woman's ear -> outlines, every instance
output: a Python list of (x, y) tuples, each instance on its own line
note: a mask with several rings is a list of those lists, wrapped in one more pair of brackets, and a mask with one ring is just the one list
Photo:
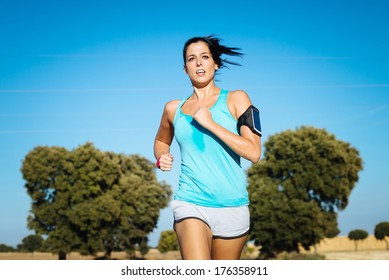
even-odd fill
[(186, 64), (185, 66), (184, 64), (183, 69), (185, 74), (187, 74)]

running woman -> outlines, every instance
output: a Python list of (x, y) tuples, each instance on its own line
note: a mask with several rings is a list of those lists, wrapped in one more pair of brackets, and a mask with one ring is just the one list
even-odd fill
[(221, 56), (241, 56), (240, 49), (222, 45), (219, 38), (212, 36), (196, 37), (187, 40), (183, 47), (184, 70), (190, 80), (193, 91), (186, 99), (169, 101), (165, 106), (154, 144), (154, 152), (158, 168), (163, 171), (171, 171), (174, 157), (169, 151), (174, 136), (179, 145), (181, 157), (181, 168), (178, 186), (171, 205), (174, 217), (174, 225), (180, 248), (182, 259), (189, 260), (228, 259), (235, 260), (240, 258), (242, 250), (247, 241), (250, 225), (249, 203), (245, 172), (241, 166), (241, 156), (255, 164), (261, 158), (261, 134), (256, 132), (250, 124), (237, 125), (239, 119), (252, 104), (247, 93), (242, 90), (229, 91), (218, 87), (215, 82), (215, 74), (227, 64), (240, 65)]

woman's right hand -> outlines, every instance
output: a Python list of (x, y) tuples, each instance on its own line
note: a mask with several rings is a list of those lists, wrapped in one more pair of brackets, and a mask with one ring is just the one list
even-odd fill
[(171, 171), (174, 158), (173, 160), (173, 155), (169, 153), (166, 153), (161, 155), (158, 160), (159, 166), (157, 166), (160, 170), (165, 172), (167, 171)]

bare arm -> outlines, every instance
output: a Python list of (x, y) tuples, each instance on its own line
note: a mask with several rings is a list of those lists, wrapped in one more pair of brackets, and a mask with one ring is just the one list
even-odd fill
[(159, 160), (160, 166), (161, 171), (170, 171), (172, 167), (173, 159), (173, 155), (170, 154), (170, 146), (172, 142), (174, 135), (174, 129), (173, 124), (174, 114), (179, 102), (178, 99), (174, 101), (168, 102), (165, 106), (158, 131), (155, 138), (154, 145), (154, 154), (155, 158)]
[[(194, 113), (193, 117), (197, 122), (216, 136), (228, 146), (236, 153), (242, 157), (254, 163), (258, 162), (261, 156), (261, 138), (255, 134), (246, 126), (242, 126), (240, 129), (240, 135), (236, 135), (213, 121), (211, 112), (205, 107), (201, 107)], [(247, 94), (243, 91), (230, 92), (227, 104), (231, 112), (235, 117), (236, 119), (252, 104)]]

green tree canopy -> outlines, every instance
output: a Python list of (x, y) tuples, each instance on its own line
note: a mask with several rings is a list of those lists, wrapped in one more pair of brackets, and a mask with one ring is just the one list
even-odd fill
[(368, 237), (368, 232), (364, 230), (358, 229), (357, 229), (349, 232), (348, 237), (349, 239), (354, 241), (355, 247), (356, 252), (358, 249), (358, 242), (362, 241)]
[(389, 235), (389, 222), (382, 222), (378, 224), (377, 224), (375, 228), (374, 234), (377, 240), (383, 240), (386, 244), (387, 250), (389, 250), (389, 241), (388, 243)]
[(32, 200), (31, 214), (28, 219), (28, 226), (39, 234), (44, 234), (48, 237), (46, 243), (53, 253), (58, 253), (60, 258), (64, 258), (70, 251), (78, 251), (84, 254), (94, 255), (100, 251), (104, 251), (108, 257), (115, 250), (124, 250), (133, 254), (136, 244), (147, 249), (147, 237), (156, 225), (161, 209), (167, 206), (171, 193), (170, 187), (165, 182), (159, 183), (156, 178), (154, 165), (146, 159), (138, 155), (128, 156), (111, 152), (103, 152), (97, 149), (89, 142), (71, 151), (58, 147), (36, 147), (26, 157), (23, 163), (22, 170), (23, 176), (26, 182), (25, 186)]
[(165, 253), (169, 251), (174, 251), (179, 250), (178, 242), (176, 234), (174, 230), (167, 230), (161, 232), (159, 241), (158, 245), (158, 249), (161, 253)]
[(4, 244), (0, 244), (0, 252), (12, 252), (16, 251), (14, 247)]
[(44, 241), (43, 237), (39, 235), (34, 234), (36, 235), (29, 235), (23, 239), (21, 244), (18, 244), (17, 249), (20, 251), (26, 252), (30, 252), (41, 251)]
[(299, 250), (299, 245), (306, 249), (315, 244), (325, 237), (335, 237), (339, 231), (337, 225), (337, 211), (342, 210), (347, 206), (348, 198), (358, 179), (358, 173), (362, 168), (362, 161), (357, 150), (348, 143), (336, 139), (334, 135), (330, 134), (325, 130), (312, 127), (300, 127), (294, 131), (289, 130), (270, 136), (264, 144), (264, 159), (250, 167), (248, 171), (248, 188), (250, 196), (251, 220), (252, 229), (250, 236), (257, 246), (261, 246), (261, 258), (270, 258), (283, 251), (290, 252)]

